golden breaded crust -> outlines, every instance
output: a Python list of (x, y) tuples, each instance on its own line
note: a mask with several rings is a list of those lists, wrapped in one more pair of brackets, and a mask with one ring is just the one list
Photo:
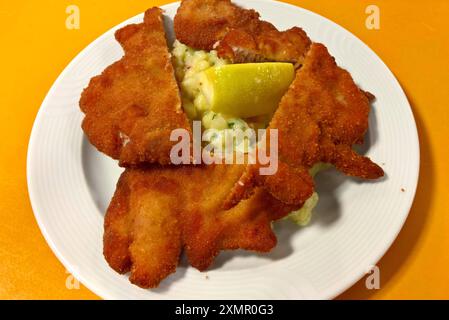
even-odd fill
[(183, 0), (174, 21), (175, 32), (178, 40), (187, 45), (196, 49), (209, 50), (216, 48), (220, 57), (225, 58), (235, 63), (262, 61), (275, 61), (290, 62), (300, 65), (311, 41), (303, 30), (297, 27), (292, 28), (286, 31), (278, 31), (271, 23), (260, 20), (259, 15), (256, 11), (242, 8), (234, 4), (229, 0)]
[(104, 240), (104, 255), (110, 266), (120, 273), (131, 271), (130, 280), (135, 284), (145, 288), (157, 286), (160, 281), (175, 271), (183, 247), (191, 265), (201, 270), (207, 269), (221, 250), (234, 249), (243, 249), (264, 252), (271, 250), (276, 244), (276, 238), (271, 228), (271, 222), (281, 218), (290, 212), (291, 208), (280, 203), (262, 189), (256, 189), (253, 196), (239, 204), (229, 211), (222, 211), (222, 203), (235, 183), (245, 170), (245, 166), (213, 165), (211, 166), (155, 167), (143, 169), (127, 169), (121, 177), (115, 194), (106, 214)]
[[(195, 49), (212, 50), (217, 41), (221, 40), (232, 28), (238, 28), (257, 29), (259, 24), (259, 15), (256, 11), (243, 9), (235, 5), (229, 0), (183, 0), (174, 19), (174, 28), (177, 39), (183, 43)], [(269, 28), (268, 22), (266, 27)]]
[(121, 274), (131, 271), (130, 281), (142, 287), (156, 287), (160, 281), (176, 270), (181, 249), (181, 236), (178, 211), (173, 201), (182, 191), (180, 185), (162, 176), (158, 177), (156, 169), (153, 174), (144, 174), (143, 170), (136, 169), (134, 170), (128, 169), (122, 175), (117, 185), (117, 189), (106, 214), (104, 228), (104, 256), (112, 268)]
[(115, 159), (119, 159), (122, 166), (130, 166), (142, 163), (151, 163), (170, 164), (170, 150), (174, 143), (170, 141), (170, 135), (173, 129), (182, 128), (190, 131), (190, 126), (187, 118), (182, 109), (178, 86), (176, 82), (166, 41), (162, 18), (162, 12), (158, 7), (147, 10), (143, 23), (127, 26), (117, 31), (115, 37), (122, 46), (125, 53), (123, 58), (105, 69), (102, 74), (93, 78), (83, 93), (80, 102), (81, 110), (86, 114), (82, 126), (91, 143), (104, 153)]
[(311, 43), (311, 41), (306, 34), (301, 28), (295, 27), (285, 31), (271, 30), (264, 30), (262, 21), (260, 29), (254, 31), (241, 29), (234, 29), (227, 33), (216, 48), (219, 56), (236, 63), (274, 61), (281, 62), (289, 62), (294, 64), (298, 67), (303, 64), (304, 57)]
[(370, 109), (368, 95), (359, 89), (348, 72), (338, 67), (334, 59), (328, 52), (325, 46), (321, 44), (313, 44), (306, 57), (303, 66), (297, 73), (296, 78), (283, 98), (270, 124), (269, 129), (278, 129), (279, 142), (279, 170), (274, 176), (259, 176), (258, 171), (258, 165), (250, 166), (235, 187), (226, 201), (225, 208), (229, 208), (251, 194), (251, 189), (257, 186), (262, 186), (281, 202), (300, 207), (314, 191), (313, 181), (307, 171), (318, 162), (332, 163), (339, 170), (348, 175), (368, 179), (376, 179), (384, 175), (383, 170), (369, 159), (358, 154), (352, 150), (352, 144), (361, 143), (368, 128), (368, 120)]

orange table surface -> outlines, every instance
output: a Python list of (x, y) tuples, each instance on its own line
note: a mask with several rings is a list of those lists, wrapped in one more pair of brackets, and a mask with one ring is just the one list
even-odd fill
[[(325, 16), (346, 28), (363, 40), (383, 59), (400, 81), (410, 100), (419, 130), (421, 149), (421, 172), (417, 195), (408, 219), (397, 240), (379, 263), (381, 282), (381, 290), (367, 290), (363, 279), (338, 298), (345, 299), (362, 299), (449, 298), (449, 214), (448, 210), (449, 188), (449, 149), (445, 143), (449, 135), (449, 95), (449, 18), (449, 0), (420, 1), (386, 0), (290, 0), (289, 2)], [(0, 1), (0, 32), (2, 43), (0, 54), (1, 77), (0, 96), (0, 202), (0, 299), (97, 299), (97, 296), (81, 285), (79, 289), (67, 289), (66, 284), (68, 274), (47, 245), (37, 225), (28, 199), (26, 179), (26, 156), (28, 141), (34, 119), (42, 101), (52, 84), (63, 69), (84, 47), (111, 27), (155, 5), (161, 5), (171, 1), (39, 0)], [(80, 30), (68, 30), (65, 25), (67, 5), (76, 4), (80, 10)], [(376, 4), (380, 10), (380, 30), (368, 30), (365, 25), (367, 5)]]

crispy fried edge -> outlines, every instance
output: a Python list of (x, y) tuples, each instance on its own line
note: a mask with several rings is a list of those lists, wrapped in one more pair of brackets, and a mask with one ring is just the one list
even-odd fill
[[(368, 127), (368, 117), (366, 123), (366, 128), (361, 136), (350, 142), (351, 145), (336, 144), (328, 139), (323, 143), (321, 135), (313, 146), (318, 147), (322, 143), (320, 154), (317, 159), (316, 155), (312, 157), (306, 156), (306, 163), (296, 164), (292, 155), (284, 155), (279, 151), (279, 171), (273, 176), (262, 176), (258, 174), (259, 165), (250, 165), (236, 184), (224, 203), (224, 208), (228, 210), (232, 208), (242, 200), (252, 196), (255, 186), (261, 186), (281, 202), (291, 205), (296, 205), (299, 209), (312, 194), (314, 190), (313, 180), (308, 171), (314, 164), (323, 161), (331, 163), (339, 170), (347, 175), (371, 180), (381, 178), (384, 174), (383, 169), (368, 158), (357, 154), (352, 148), (352, 144), (362, 141)], [(369, 102), (375, 97), (371, 94), (360, 90), (354, 82), (349, 72), (337, 66), (335, 60), (328, 52), (323, 44), (313, 43), (305, 59), (312, 59), (310, 64), (315, 64), (319, 67), (324, 63), (332, 64), (330, 68), (334, 68), (333, 72), (337, 72), (342, 77), (345, 84), (344, 88), (347, 92), (347, 96), (355, 102), (365, 100), (367, 109), (369, 113)], [(294, 117), (284, 114), (283, 103), (288, 103), (289, 95), (295, 95), (296, 83), (301, 80), (301, 76), (307, 66), (305, 66), (297, 72), (296, 77), (289, 90), (283, 98), (278, 109), (275, 113), (269, 127), (279, 128), (285, 120), (289, 125)], [(311, 122), (320, 130), (314, 121)], [(298, 181), (303, 182), (302, 187)], [(356, 127), (350, 130), (358, 130)]]
[[(103, 77), (113, 77), (116, 69), (122, 72), (127, 69), (127, 59), (133, 60), (133, 57), (141, 51), (139, 46), (134, 47), (127, 44), (127, 39), (146, 28), (158, 29), (163, 35), (165, 41), (165, 32), (162, 17), (162, 9), (155, 7), (145, 11), (144, 23), (128, 25), (116, 31), (115, 36), (125, 51), (125, 55), (119, 60), (104, 70), (102, 74), (91, 79), (89, 85), (83, 92), (80, 101), (80, 108), (86, 115), (81, 126), (91, 143), (100, 151), (114, 158), (120, 160), (120, 165), (125, 167), (138, 165), (144, 163), (151, 163), (170, 164), (170, 150), (174, 143), (170, 141), (171, 129), (175, 129), (182, 128), (190, 132), (190, 125), (188, 120), (182, 109), (179, 89), (174, 74), (174, 69), (171, 63), (168, 47), (166, 49), (166, 54), (167, 60), (166, 67), (171, 75), (174, 95), (178, 98), (175, 102), (176, 107), (170, 121), (172, 122), (173, 128), (160, 127), (154, 128), (154, 130), (146, 133), (147, 137), (145, 145), (135, 142), (133, 138), (130, 143), (124, 144), (120, 137), (120, 133), (116, 123), (111, 123), (103, 125), (108, 119), (98, 115), (95, 107), (90, 100), (95, 98), (102, 85)], [(170, 113), (164, 113), (166, 118), (169, 119)], [(99, 129), (96, 123), (104, 123)]]

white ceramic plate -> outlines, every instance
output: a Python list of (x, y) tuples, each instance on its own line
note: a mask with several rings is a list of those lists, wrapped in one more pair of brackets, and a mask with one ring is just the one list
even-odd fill
[[(314, 41), (325, 43), (340, 65), (348, 69), (361, 87), (378, 96), (370, 119), (371, 125), (364, 151), (385, 169), (387, 177), (379, 182), (367, 182), (346, 178), (334, 171), (326, 172), (318, 177), (318, 188), (321, 199), (310, 226), (301, 229), (286, 220), (275, 225), (279, 243), (272, 253), (265, 255), (242, 252), (225, 252), (219, 256), (213, 268), (204, 274), (182, 263), (177, 272), (164, 281), (157, 290), (144, 290), (130, 284), (126, 276), (117, 274), (109, 268), (102, 255), (103, 218), (120, 172), (116, 162), (97, 152), (87, 141), (80, 127), (83, 116), (78, 107), (79, 96), (90, 78), (121, 57), (122, 51), (113, 35), (115, 30), (127, 24), (140, 22), (143, 16), (139, 15), (106, 32), (78, 55), (63, 72), (52, 87), (41, 107), (34, 125), (29, 146), (27, 170), (29, 194), (37, 221), (50, 247), (69, 271), (86, 286), (103, 298), (122, 299), (134, 298), (141, 299), (326, 299), (337, 296), (361, 278), (384, 254), (397, 236), (407, 216), (413, 200), (417, 184), (419, 165), (419, 145), (416, 127), (410, 106), (397, 80), (377, 55), (352, 34), (334, 23), (312, 12), (283, 3), (265, 0), (236, 1), (246, 7), (255, 8), (264, 18), (282, 29), (298, 25), (304, 28)], [(173, 18), (179, 4), (171, 4), (163, 7), (167, 17)], [(167, 26), (172, 31), (172, 20), (167, 18)]]

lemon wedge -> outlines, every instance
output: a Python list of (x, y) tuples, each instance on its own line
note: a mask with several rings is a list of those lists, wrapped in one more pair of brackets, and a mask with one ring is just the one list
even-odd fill
[(274, 113), (282, 97), (288, 89), (294, 78), (294, 68), (292, 64), (288, 63), (250, 63), (246, 64), (235, 64), (212, 67), (199, 74), (200, 90), (206, 99), (209, 109), (217, 113), (229, 115), (240, 118), (248, 118), (263, 115), (268, 115)]

